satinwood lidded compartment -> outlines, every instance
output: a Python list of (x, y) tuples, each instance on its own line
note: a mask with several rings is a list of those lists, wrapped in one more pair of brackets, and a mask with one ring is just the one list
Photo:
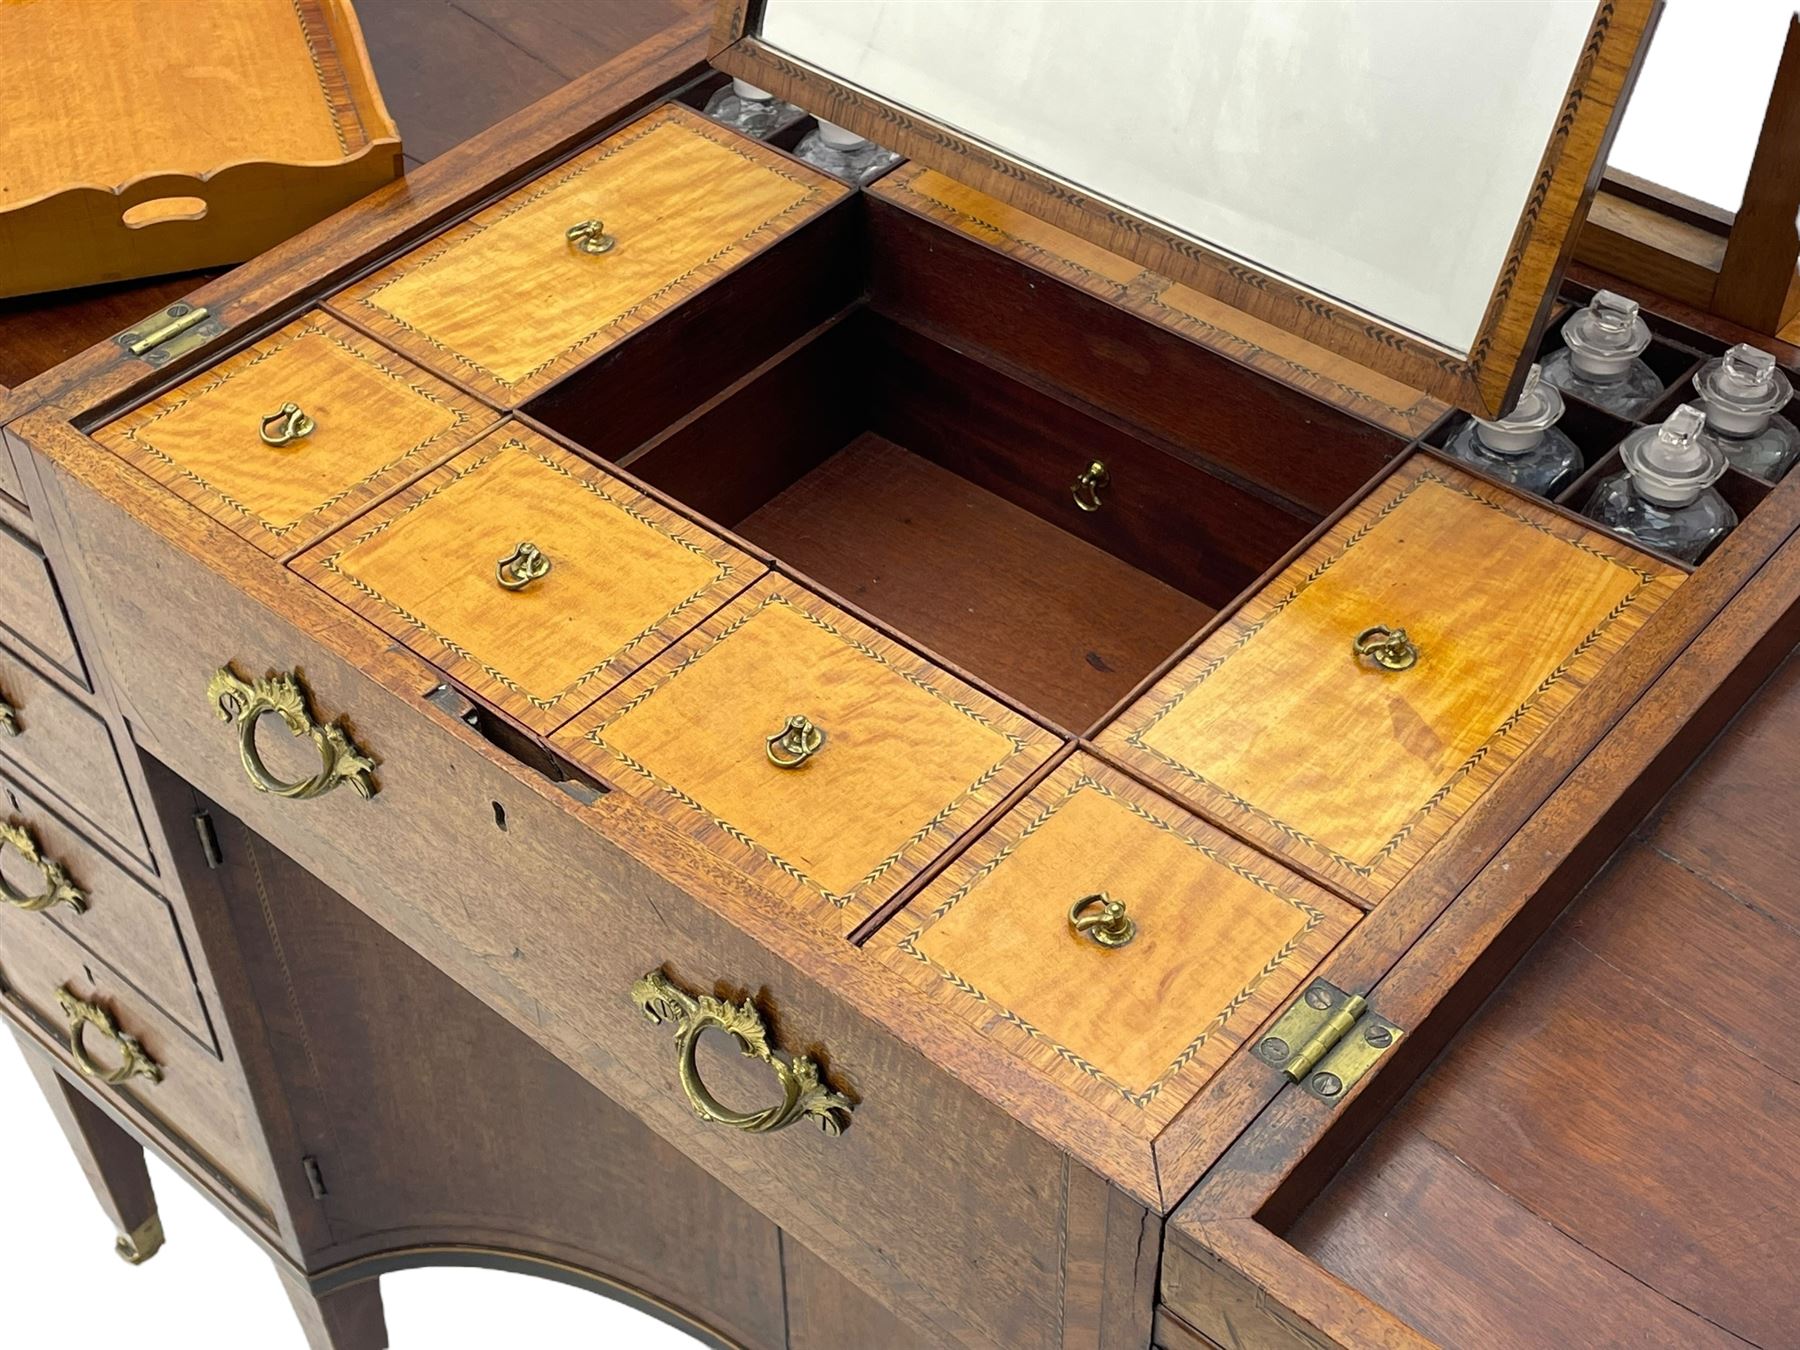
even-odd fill
[(783, 576), (761, 581), (557, 734), (554, 744), (584, 770), (638, 799), (833, 931), (850, 932), (1023, 781), (1058, 745), (1050, 732)]
[(762, 574), (764, 565), (644, 493), (529, 429), (508, 422), (307, 552), (294, 566), (304, 575), (536, 732), (553, 731)]
[(845, 195), (846, 186), (758, 143), (720, 127), (677, 103), (667, 105), (337, 294), (329, 304), (414, 359), (506, 406), (515, 405), (757, 255)]
[(323, 311), (312, 311), (94, 431), (96, 440), (266, 552), (282, 557), (305, 547), (395, 486), (444, 458), (499, 416), (453, 385), (430, 374)]

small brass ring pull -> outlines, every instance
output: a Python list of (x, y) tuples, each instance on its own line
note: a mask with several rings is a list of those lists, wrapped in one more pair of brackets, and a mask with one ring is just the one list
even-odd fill
[(276, 411), (263, 418), (259, 426), (260, 437), (265, 444), (279, 448), (305, 438), (316, 429), (316, 421), (304, 412), (294, 402), (286, 402)]
[[(808, 1118), (828, 1136), (836, 1137), (849, 1127), (855, 1103), (824, 1084), (818, 1064), (810, 1057), (786, 1055), (773, 1049), (768, 1027), (749, 999), (737, 1004), (708, 995), (691, 996), (659, 971), (652, 971), (634, 983), (630, 997), (651, 1024), (672, 1023), (678, 1048), (678, 1077), (688, 1102), (700, 1120), (752, 1133), (769, 1133)], [(710, 1029), (732, 1036), (744, 1056), (763, 1063), (774, 1073), (783, 1094), (780, 1102), (757, 1111), (739, 1112), (722, 1105), (703, 1084), (696, 1059), (699, 1037)]]
[(767, 757), (772, 764), (783, 769), (794, 769), (801, 766), (821, 749), (826, 739), (826, 733), (802, 714), (788, 717), (783, 729), (765, 739)]
[(1099, 945), (1109, 948), (1123, 947), (1134, 939), (1138, 931), (1137, 923), (1127, 916), (1125, 903), (1112, 899), (1105, 891), (1082, 897), (1070, 907), (1068, 921), (1075, 932), (1089, 937)]
[(495, 577), (500, 586), (510, 591), (520, 591), (544, 576), (551, 570), (552, 562), (534, 543), (521, 541), (509, 555), (498, 560), (495, 567)]
[[(137, 1038), (120, 1030), (112, 1013), (97, 1005), (80, 999), (66, 988), (57, 990), (56, 998), (67, 1019), (71, 1054), (83, 1076), (116, 1087), (136, 1077), (143, 1077), (154, 1083), (162, 1081), (164, 1071), (146, 1052)], [(96, 1062), (84, 1041), (89, 1028), (114, 1048), (120, 1061), (109, 1071)]]
[(1090, 463), (1077, 478), (1070, 488), (1074, 502), (1082, 511), (1091, 513), (1099, 510), (1103, 503), (1099, 493), (1110, 484), (1109, 470), (1102, 461), (1095, 460)]
[(22, 735), (23, 728), (19, 720), (18, 710), (0, 696), (0, 735), (15, 737)]
[(0, 848), (9, 846), (19, 853), (26, 863), (37, 869), (43, 879), (43, 889), (35, 896), (21, 893), (0, 874), (0, 899), (13, 908), (28, 912), (40, 912), (60, 904), (69, 906), (77, 915), (88, 909), (88, 898), (60, 863), (44, 855), (28, 827), (9, 821), (0, 821)]
[[(347, 782), (361, 798), (370, 799), (377, 790), (370, 776), (377, 764), (356, 746), (341, 723), (321, 724), (311, 715), (304, 690), (295, 674), (280, 674), (246, 682), (225, 666), (217, 670), (208, 684), (207, 695), (222, 720), (237, 723), (241, 763), (251, 784), (258, 790), (293, 800), (312, 800)], [(263, 715), (273, 713), (282, 719), (292, 736), (310, 738), (321, 760), (317, 774), (292, 783), (276, 778), (263, 762), (256, 741), (256, 727)]]
[(1353, 641), (1354, 654), (1359, 658), (1367, 658), (1383, 669), (1390, 671), (1403, 671), (1413, 666), (1419, 660), (1420, 650), (1409, 638), (1404, 628), (1393, 628), (1377, 625), (1361, 631)]
[(566, 232), (566, 238), (572, 247), (585, 254), (598, 255), (611, 251), (617, 242), (615, 237), (604, 232), (603, 222), (598, 219), (588, 219), (569, 227)]

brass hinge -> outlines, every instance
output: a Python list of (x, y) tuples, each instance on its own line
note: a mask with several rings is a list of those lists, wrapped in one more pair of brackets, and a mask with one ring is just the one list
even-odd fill
[(223, 860), (221, 847), (215, 826), (209, 813), (203, 810), (195, 812), (194, 822), (208, 870), (216, 870), (221, 867)]
[(301, 1159), (312, 1197), (316, 1200), (325, 1198), (328, 1194), (317, 1158), (309, 1154)]
[(116, 336), (114, 340), (127, 354), (152, 366), (160, 366), (200, 346), (223, 331), (223, 324), (205, 308), (178, 301), (150, 316), (127, 331)]
[(1256, 1057), (1282, 1070), (1290, 1082), (1300, 1084), (1307, 1093), (1326, 1102), (1341, 1100), (1373, 1065), (1403, 1036), (1403, 1030), (1371, 1010), (1362, 995), (1350, 994), (1322, 979), (1314, 981), (1256, 1046)]

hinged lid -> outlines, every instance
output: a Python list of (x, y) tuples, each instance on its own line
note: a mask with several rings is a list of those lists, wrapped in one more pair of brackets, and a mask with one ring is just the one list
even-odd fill
[(1303, 994), (1256, 1045), (1256, 1057), (1283, 1070), (1289, 1081), (1300, 1085), (1308, 1094), (1329, 1102), (1341, 1101), (1369, 1069), (1403, 1036), (1402, 1030), (1370, 1009), (1365, 996), (1347, 993), (1324, 979), (1314, 980)]
[(1595, 5), (1393, 5), (1361, 0), (1325, 7), (1292, 0), (1230, 5), (1142, 0), (1039, 0), (950, 6), (922, 0), (728, 0), (720, 6), (717, 65), (788, 100), (1355, 361), (1490, 418), (1509, 408), (1534, 351), (1659, 1), (1609, 0)]

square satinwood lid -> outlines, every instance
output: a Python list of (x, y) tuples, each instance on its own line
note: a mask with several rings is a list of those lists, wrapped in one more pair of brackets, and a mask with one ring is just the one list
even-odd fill
[(1661, 0), (1520, 4), (1394, 5), (1365, 0), (1325, 7), (1296, 0), (1214, 5), (1202, 0), (988, 0), (951, 6), (924, 0), (720, 0), (714, 64), (817, 114), (1342, 356), (1483, 416), (1508, 410), (1534, 353)]

